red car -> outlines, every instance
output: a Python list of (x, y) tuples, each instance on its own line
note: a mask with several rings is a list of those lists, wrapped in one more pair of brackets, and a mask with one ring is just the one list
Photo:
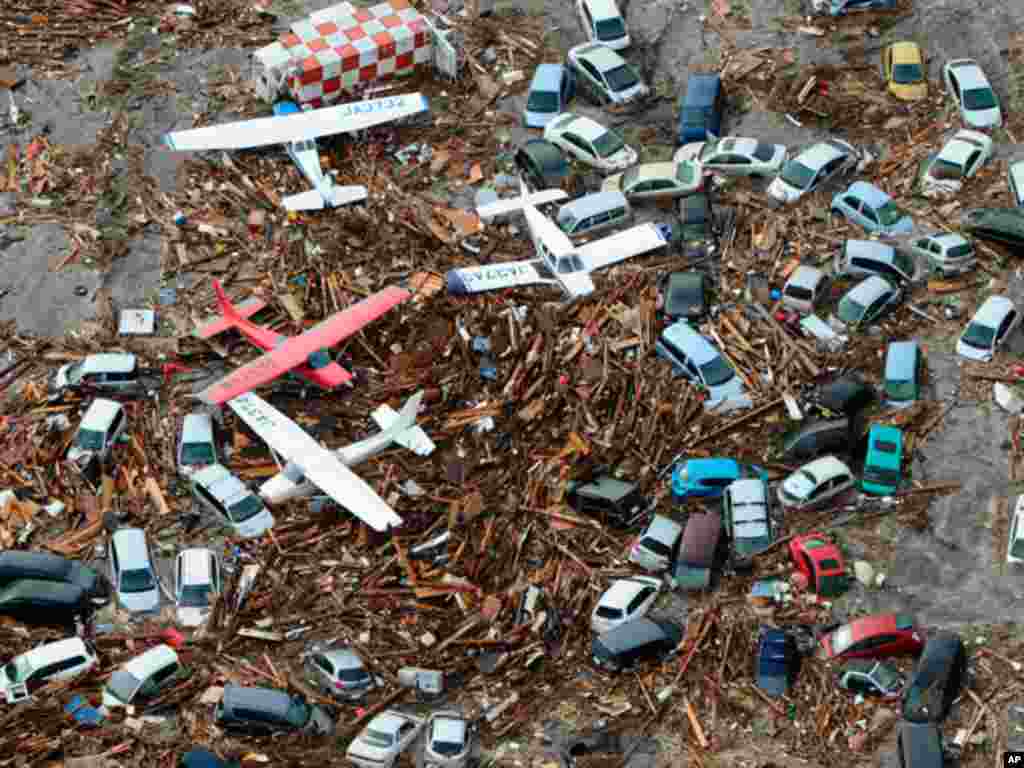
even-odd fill
[(820, 641), (825, 659), (873, 658), (920, 653), (924, 644), (924, 633), (915, 625), (912, 617), (902, 614), (885, 613), (863, 617), (841, 626), (823, 636)]
[(848, 585), (844, 562), (840, 551), (832, 541), (823, 534), (816, 532), (794, 537), (789, 544), (790, 555), (797, 568), (805, 577), (810, 589), (823, 597), (836, 597), (846, 591)]

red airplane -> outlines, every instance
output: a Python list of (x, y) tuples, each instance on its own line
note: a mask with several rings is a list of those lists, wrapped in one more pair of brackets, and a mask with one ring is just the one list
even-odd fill
[(198, 397), (207, 404), (219, 405), (291, 371), (304, 379), (325, 389), (333, 388), (350, 380), (353, 375), (328, 357), (326, 349), (350, 336), (397, 305), (412, 297), (409, 292), (396, 286), (390, 286), (335, 314), (298, 336), (289, 337), (253, 323), (247, 319), (266, 305), (263, 301), (251, 298), (238, 307), (233, 306), (218, 281), (214, 280), (213, 284), (222, 316), (197, 328), (193, 335), (203, 339), (208, 339), (230, 328), (238, 329), (253, 345), (267, 351), (264, 355), (238, 369), (200, 392)]

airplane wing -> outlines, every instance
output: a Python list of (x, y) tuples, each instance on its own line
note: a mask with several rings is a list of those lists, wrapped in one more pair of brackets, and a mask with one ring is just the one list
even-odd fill
[(295, 422), (253, 393), (247, 393), (228, 401), (229, 407), (273, 450), (278, 452), (300, 465), (306, 478), (315, 484), (335, 501), (376, 531), (387, 531), (390, 527), (402, 525), (402, 519), (372, 488), (349, 469), (331, 452), (323, 447)]
[[(524, 200), (522, 195), (513, 198), (501, 199), (477, 208), (477, 214), (481, 219), (486, 220), (522, 210)], [(536, 192), (526, 198), (528, 203), (535, 206), (566, 199), (569, 195), (561, 189), (548, 189)]]
[(577, 248), (577, 252), (588, 271), (598, 270), (616, 263), (667, 245), (667, 240), (654, 223), (645, 223), (588, 243)]
[(220, 404), (265, 383), (272, 381), (283, 374), (307, 362), (309, 355), (321, 349), (331, 347), (353, 334), (394, 307), (412, 297), (409, 292), (396, 286), (389, 286), (343, 311), (338, 312), (302, 334), (289, 338), (271, 351), (234, 371), (224, 378), (208, 387), (198, 394), (199, 399), (208, 404)]
[(448, 292), (452, 295), (465, 295), (479, 293), (498, 289), (522, 286), (552, 281), (548, 278), (544, 278), (539, 270), (546, 269), (540, 260), (505, 262), (450, 270), (446, 276)]
[(292, 114), (253, 119), (174, 132), (163, 135), (163, 141), (172, 151), (197, 151), (218, 149), (235, 150), (313, 139), (345, 132), (356, 131), (429, 110), (427, 98), (418, 92), (328, 107)]
[[(324, 202), (323, 197), (317, 189), (312, 189), (304, 192), (284, 197), (281, 202), (285, 208), (290, 211), (319, 210), (324, 209)], [(339, 186), (331, 188), (332, 196), (332, 207), (339, 207), (347, 204), (365, 200), (367, 196), (367, 190), (365, 186), (355, 185), (353, 186)]]

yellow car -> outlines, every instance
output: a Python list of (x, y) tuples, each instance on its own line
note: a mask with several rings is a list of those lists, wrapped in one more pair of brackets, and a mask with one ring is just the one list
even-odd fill
[(927, 97), (928, 87), (922, 54), (918, 45), (913, 42), (905, 41), (895, 43), (887, 47), (882, 53), (882, 67), (888, 90), (897, 98), (904, 101), (916, 101)]

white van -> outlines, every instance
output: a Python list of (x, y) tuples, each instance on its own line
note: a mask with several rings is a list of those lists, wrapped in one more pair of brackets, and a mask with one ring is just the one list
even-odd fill
[(626, 224), (632, 220), (633, 212), (625, 196), (621, 192), (609, 191), (585, 195), (569, 202), (559, 208), (556, 219), (561, 230), (571, 238), (589, 235)]
[(98, 663), (97, 651), (90, 642), (79, 637), (74, 637), (42, 645), (15, 657), (0, 667), (0, 689), (4, 692), (7, 703), (17, 703), (25, 700), (46, 683), (52, 680), (64, 680), (71, 679), (95, 667)]

